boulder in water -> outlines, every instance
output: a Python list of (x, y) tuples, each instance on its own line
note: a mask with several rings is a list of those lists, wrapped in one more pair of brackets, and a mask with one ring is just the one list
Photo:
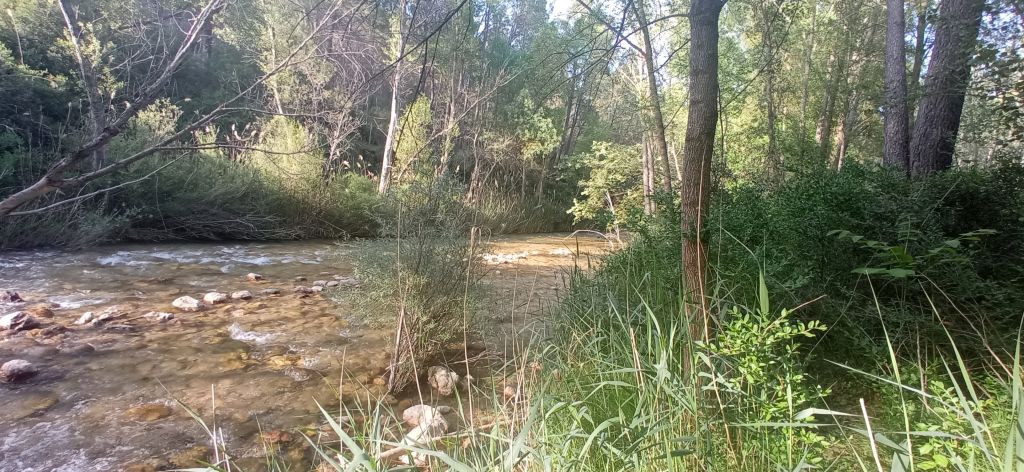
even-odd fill
[(39, 323), (31, 316), (24, 312), (18, 311), (0, 317), (0, 329), (5, 330), (19, 331), (32, 329), (39, 327)]
[(299, 285), (301, 286), (296, 286), (294, 289), (295, 292), (301, 294), (309, 294), (314, 293), (314, 289), (310, 287)]
[(228, 298), (227, 294), (219, 292), (210, 292), (205, 294), (203, 298), (203, 302), (210, 304), (219, 304), (227, 302)]
[(264, 276), (256, 273), (248, 273), (246, 277), (248, 281), (260, 281), (264, 280)]
[(26, 308), (24, 311), (30, 315), (39, 318), (53, 318), (54, 313), (50, 306), (43, 304), (39, 304)]
[(241, 290), (243, 291), (238, 291), (231, 293), (230, 298), (237, 300), (248, 300), (253, 298), (253, 294), (247, 290)]
[(27, 379), (37, 374), (39, 371), (34, 365), (27, 361), (22, 359), (15, 359), (5, 362), (0, 368), (0, 380), (7, 382), (15, 382)]
[(74, 324), (79, 325), (84, 325), (90, 323), (94, 319), (94, 315), (92, 311), (84, 313), (76, 320)]
[(446, 367), (440, 366), (433, 366), (428, 369), (428, 382), (430, 386), (436, 390), (443, 396), (450, 396), (458, 385), (459, 375)]
[(201, 302), (190, 296), (184, 296), (176, 299), (172, 302), (172, 305), (180, 310), (187, 312), (192, 312), (199, 311), (205, 308), (205, 305)]
[(7, 290), (7, 291), (0, 292), (0, 302), (13, 303), (24, 302), (24, 299), (16, 292)]

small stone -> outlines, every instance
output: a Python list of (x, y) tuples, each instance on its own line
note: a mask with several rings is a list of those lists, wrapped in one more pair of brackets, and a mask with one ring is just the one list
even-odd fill
[(259, 294), (264, 296), (269, 295), (277, 295), (281, 293), (281, 289), (277, 288), (268, 288), (259, 291)]
[(18, 331), (27, 330), (39, 327), (39, 323), (32, 317), (24, 312), (18, 311), (0, 317), (0, 329)]
[(299, 276), (294, 278), (294, 280), (297, 282), (302, 282), (307, 281), (307, 278), (303, 276)]
[(25, 380), (39, 373), (39, 371), (34, 365), (27, 361), (22, 359), (15, 359), (5, 362), (0, 368), (0, 380), (7, 382), (16, 382)]
[(236, 300), (248, 300), (253, 298), (253, 294), (250, 291), (244, 290), (238, 291), (231, 293), (230, 298)]
[(199, 311), (205, 308), (204, 304), (192, 297), (188, 296), (184, 296), (176, 299), (172, 302), (172, 305), (180, 310), (187, 312), (192, 312)]
[(260, 281), (264, 280), (264, 276), (261, 275), (256, 273), (248, 273), (246, 277), (248, 281)]
[(382, 386), (386, 385), (387, 381), (382, 377), (377, 377), (372, 380), (373, 385)]
[(277, 430), (273, 430), (262, 433), (262, 438), (266, 443), (271, 444), (279, 444), (284, 443), (291, 442), (293, 438), (291, 433), (285, 431)]
[(24, 302), (24, 299), (16, 292), (7, 290), (7, 291), (0, 292), (0, 302), (11, 303), (15, 303)]
[(323, 280), (317, 280), (312, 283), (313, 287), (318, 286), (322, 287), (325, 286), (327, 283), (327, 281)]
[(518, 386), (519, 385), (509, 384), (504, 386), (503, 391), (503, 396), (506, 401), (516, 401), (520, 400), (521, 396), (521, 392)]
[(443, 414), (435, 408), (424, 404), (419, 404), (405, 409), (402, 414), (403, 421), (410, 426), (416, 427), (422, 424), (428, 424), (436, 422)]
[(151, 422), (171, 416), (172, 412), (171, 408), (162, 403), (150, 403), (132, 407), (125, 412), (125, 417), (131, 420), (141, 422)]
[(331, 288), (338, 287), (340, 284), (341, 283), (335, 280), (331, 280), (333, 281), (328, 281), (325, 286), (329, 288)]
[(210, 304), (218, 304), (227, 302), (228, 298), (227, 294), (219, 292), (210, 292), (205, 294), (203, 298), (203, 302)]
[(76, 320), (74, 324), (79, 325), (84, 325), (90, 323), (94, 318), (94, 314), (91, 312), (85, 312)]
[(301, 294), (309, 294), (314, 293), (314, 289), (310, 287), (304, 286), (297, 286), (294, 288), (294, 292)]
[(158, 322), (166, 322), (174, 319), (174, 315), (171, 313), (150, 311), (142, 316), (152, 318)]
[(309, 289), (313, 292), (321, 292), (324, 290), (324, 286), (314, 286)]
[(459, 375), (446, 367), (440, 366), (433, 366), (428, 369), (428, 382), (431, 387), (438, 391), (441, 396), (450, 396), (453, 392), (458, 384), (459, 379)]

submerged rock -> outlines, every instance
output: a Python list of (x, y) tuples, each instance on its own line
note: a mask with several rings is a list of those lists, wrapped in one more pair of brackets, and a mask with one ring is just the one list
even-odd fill
[(150, 403), (132, 407), (125, 412), (125, 417), (130, 420), (141, 422), (149, 422), (154, 421), (168, 417), (172, 414), (171, 408), (165, 404), (161, 403)]
[(264, 280), (264, 276), (256, 273), (247, 273), (246, 277), (248, 281), (260, 281)]
[(94, 319), (94, 315), (91, 311), (84, 313), (76, 320), (74, 324), (79, 325), (84, 325), (90, 323)]
[(26, 313), (21, 311), (17, 311), (0, 317), (0, 329), (18, 331), (27, 330), (39, 327), (39, 323), (33, 317)]
[(24, 302), (24, 299), (16, 292), (7, 290), (7, 291), (0, 292), (0, 302), (13, 303)]
[(238, 291), (231, 293), (230, 298), (237, 300), (248, 300), (253, 298), (253, 294), (247, 290), (241, 290), (243, 291)]
[(299, 285), (294, 288), (294, 292), (301, 294), (310, 294), (315, 292), (314, 288)]
[(39, 371), (34, 365), (27, 361), (22, 359), (15, 359), (5, 362), (0, 368), (0, 380), (7, 382), (18, 382), (29, 378), (39, 373)]
[(164, 312), (160, 312), (150, 311), (142, 316), (152, 318), (158, 322), (166, 322), (174, 319), (174, 315), (172, 313)]
[(281, 293), (281, 289), (277, 288), (268, 288), (259, 291), (260, 296), (261, 295), (277, 295)]
[(203, 302), (210, 304), (219, 304), (227, 302), (228, 298), (227, 294), (219, 292), (210, 292), (205, 294), (203, 298)]
[(0, 414), (0, 418), (14, 420), (19, 420), (41, 414), (54, 405), (58, 403), (59, 399), (55, 393), (48, 391), (41, 392), (27, 392), (20, 394), (10, 402), (6, 404), (4, 409)]
[(315, 288), (317, 286), (322, 287), (326, 285), (327, 283), (327, 281), (323, 280), (317, 280), (312, 283), (312, 284)]
[(438, 391), (441, 396), (450, 396), (458, 385), (459, 379), (459, 375), (446, 367), (440, 366), (433, 366), (428, 369), (428, 382), (431, 387)]
[(186, 312), (192, 312), (199, 311), (205, 308), (205, 305), (201, 302), (190, 296), (183, 296), (174, 300), (172, 304), (174, 307)]
[(54, 314), (53, 310), (49, 306), (45, 305), (34, 305), (23, 310), (28, 314), (35, 317), (40, 318), (53, 318)]

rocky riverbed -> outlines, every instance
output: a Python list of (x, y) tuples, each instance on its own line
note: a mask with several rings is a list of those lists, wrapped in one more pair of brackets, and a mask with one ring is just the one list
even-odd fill
[[(0, 471), (41, 471), (153, 470), (195, 466), (210, 460), (209, 439), (182, 405), (186, 405), (208, 421), (216, 420), (227, 446), (237, 459), (259, 465), (266, 444), (282, 444), (283, 453), (297, 463), (310, 458), (309, 448), (299, 434), (316, 432), (323, 421), (316, 402), (330, 408), (383, 400), (399, 411), (421, 402), (447, 407), (454, 401), (429, 388), (429, 399), (387, 397), (382, 380), (390, 355), (391, 330), (364, 325), (358, 296), (343, 296), (359, 287), (352, 267), (358, 251), (374, 251), (375, 243), (286, 242), (280, 243), (118, 245), (76, 252), (40, 251), (0, 254)], [(521, 339), (515, 335), (565, 287), (565, 267), (589, 264), (580, 253), (601, 253), (609, 247), (603, 240), (567, 238), (566, 234), (498, 238), (480, 260), (487, 268), (483, 322), (494, 325), (478, 331), (492, 334), (472, 348), (505, 357)], [(439, 372), (434, 373), (440, 388), (456, 388)]]

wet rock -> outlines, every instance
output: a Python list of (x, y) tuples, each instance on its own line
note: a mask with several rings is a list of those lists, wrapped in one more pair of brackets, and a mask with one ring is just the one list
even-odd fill
[(309, 294), (314, 293), (314, 289), (310, 287), (300, 285), (295, 287), (294, 290), (295, 293), (304, 294)]
[(309, 288), (312, 290), (310, 291), (315, 292), (321, 292), (324, 290), (324, 286), (314, 286)]
[(28, 336), (39, 339), (47, 339), (65, 333), (68, 329), (61, 325), (55, 325), (42, 329), (35, 329), (28, 332)]
[(87, 344), (80, 344), (76, 345), (66, 344), (61, 344), (57, 346), (58, 351), (63, 354), (73, 356), (81, 356), (90, 354), (96, 351), (94, 346)]
[(322, 287), (326, 285), (327, 283), (327, 281), (323, 280), (317, 280), (312, 283), (312, 284), (314, 287), (318, 286)]
[(293, 366), (301, 361), (301, 356), (294, 354), (281, 355), (273, 356), (267, 359), (267, 363), (272, 367), (277, 368), (283, 368)]
[(74, 324), (79, 325), (84, 325), (92, 322), (94, 318), (94, 315), (92, 311), (84, 313), (76, 320)]
[(171, 408), (165, 404), (161, 403), (150, 403), (133, 407), (127, 410), (124, 415), (129, 420), (140, 422), (151, 422), (171, 416), (172, 412)]
[(12, 401), (8, 402), (0, 413), (0, 418), (10, 420), (19, 420), (41, 414), (59, 402), (59, 398), (55, 393), (47, 391), (42, 392), (27, 392), (17, 395)]
[(39, 323), (31, 316), (27, 313), (21, 311), (17, 311), (0, 317), (0, 330), (6, 330), (19, 331), (33, 329), (39, 327)]
[(205, 305), (201, 302), (190, 296), (183, 296), (174, 300), (172, 304), (174, 307), (186, 312), (192, 312), (199, 311), (205, 308)]
[[(409, 417), (403, 411), (403, 418), (406, 422), (415, 421), (416, 425), (412, 430), (408, 432), (401, 442), (401, 446), (423, 448), (429, 446), (432, 442), (441, 437), (448, 431), (449, 426), (447, 421), (438, 410), (426, 405), (418, 405), (411, 408), (412, 412)], [(408, 463), (410, 455), (414, 464), (421, 467), (428, 465), (430, 456), (421, 452), (412, 451), (412, 453), (403, 455), (400, 460), (404, 463)]]
[(166, 322), (174, 319), (174, 315), (172, 313), (151, 311), (143, 315), (145, 317), (152, 318), (158, 322)]
[(211, 449), (207, 446), (203, 445), (198, 445), (182, 451), (181, 451), (170, 456), (168, 460), (171, 466), (177, 468), (200, 467), (205, 467), (209, 461), (209, 457), (211, 453)]
[(103, 327), (105, 330), (119, 332), (130, 332), (135, 330), (134, 326), (127, 324), (120, 323), (118, 324), (112, 324), (104, 325)]
[(250, 291), (244, 290), (238, 291), (231, 293), (230, 298), (236, 300), (248, 300), (253, 298), (253, 294)]
[(224, 293), (218, 292), (209, 292), (203, 296), (203, 301), (208, 304), (219, 304), (224, 303), (228, 301), (228, 295)]
[(278, 295), (281, 293), (281, 289), (277, 288), (269, 288), (258, 291), (260, 292), (258, 293), (265, 296), (270, 295)]
[(303, 382), (311, 379), (315, 372), (310, 370), (298, 367), (290, 366), (284, 369), (283, 373), (297, 382)]
[(325, 286), (329, 288), (331, 288), (338, 287), (340, 284), (340, 282), (336, 280), (331, 280), (333, 281), (328, 281)]
[(428, 369), (428, 384), (442, 396), (450, 396), (458, 385), (459, 375), (446, 367), (440, 366), (433, 366)]
[(0, 302), (11, 303), (15, 303), (24, 302), (24, 300), (18, 293), (13, 291), (6, 290), (0, 293)]
[(265, 443), (273, 445), (291, 442), (293, 439), (293, 435), (287, 431), (277, 430), (273, 430), (262, 433), (261, 438)]
[(255, 282), (256, 281), (260, 281), (264, 280), (264, 276), (261, 275), (256, 273), (248, 273), (246, 276), (247, 280)]
[(402, 414), (403, 421), (410, 426), (416, 427), (425, 424), (429, 425), (433, 423), (446, 422), (443, 417), (443, 413), (437, 408), (423, 404), (419, 404), (405, 409)]
[(39, 371), (34, 365), (27, 361), (22, 359), (15, 359), (5, 362), (0, 368), (0, 381), (7, 382), (17, 382), (25, 380), (39, 373)]
[(231, 310), (230, 314), (235, 317), (239, 317), (244, 316), (246, 315), (246, 311), (242, 309)]
[(303, 282), (307, 281), (307, 278), (303, 276), (299, 276), (294, 278), (294, 281), (299, 282)]
[(47, 305), (35, 305), (25, 309), (24, 312), (32, 316), (39, 318), (53, 318), (54, 314), (53, 310)]

